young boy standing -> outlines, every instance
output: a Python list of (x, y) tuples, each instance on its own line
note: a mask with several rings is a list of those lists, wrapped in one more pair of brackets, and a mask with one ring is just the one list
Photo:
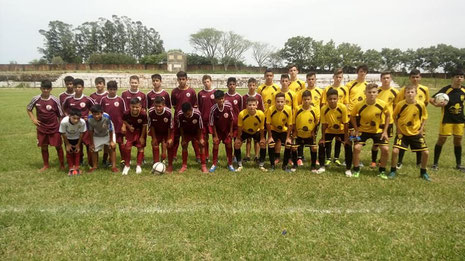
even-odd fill
[[(60, 120), (64, 115), (61, 109), (60, 101), (55, 97), (51, 95), (52, 85), (51, 81), (47, 80), (41, 81), (41, 95), (35, 96), (27, 106), (27, 113), (33, 124), (37, 126), (37, 136), (38, 146), (41, 147), (41, 151), (43, 162), (43, 167), (38, 171), (43, 172), (49, 168), (49, 157), (48, 146), (54, 146), (56, 149), (61, 169), (64, 169), (64, 159), (61, 136), (59, 132)], [(35, 107), (36, 111), (36, 117), (32, 112)]]
[(285, 94), (286, 105), (290, 106), (292, 110), (294, 110), (298, 107), (297, 98), (296, 92), (290, 89), (289, 86), (290, 81), (289, 76), (288, 74), (283, 74), (282, 73), (280, 82), (281, 84), (281, 93)]
[(275, 104), (275, 95), (280, 92), (280, 90), (279, 86), (273, 83), (274, 75), (273, 71), (269, 69), (267, 69), (264, 74), (265, 79), (265, 83), (259, 86), (257, 92), (261, 95), (264, 102), (264, 111), (265, 113), (268, 109), (268, 108)]
[(123, 118), (122, 133), (125, 134), (126, 142), (124, 145), (125, 167), (123, 168), (122, 175), (127, 175), (130, 169), (131, 150), (133, 146), (137, 148), (137, 159), (136, 174), (142, 173), (142, 169), (141, 167), (144, 156), (144, 149), (146, 144), (147, 124), (148, 124), (146, 112), (142, 108), (141, 101), (137, 97), (133, 97), (130, 102), (130, 110), (124, 113)]
[[(212, 88), (212, 79), (210, 75), (205, 75), (202, 77), (202, 81), (204, 88), (203, 90), (199, 91), (198, 96), (198, 108), (202, 115), (202, 119), (205, 124), (209, 122), (210, 113), (212, 108), (215, 104), (215, 94), (216, 90)], [(209, 126), (205, 126), (203, 134), (205, 142), (205, 156), (208, 161), (209, 155), (209, 134), (212, 134), (212, 131)]]
[(368, 69), (367, 65), (363, 64), (361, 65), (360, 65), (356, 68), (357, 78), (354, 80), (348, 82), (345, 86), (347, 91), (348, 97), (348, 106), (349, 112), (350, 114), (352, 110), (355, 105), (365, 99), (365, 89), (367, 85), (366, 78), (367, 72), (368, 74)]
[(142, 109), (145, 110), (147, 109), (147, 98), (146, 94), (140, 91), (139, 88), (139, 77), (136, 75), (132, 75), (129, 80), (130, 82), (130, 88), (122, 93), (121, 96), (125, 102), (126, 108), (130, 108), (130, 103), (132, 99), (133, 98), (137, 98), (140, 100)]
[(101, 99), (107, 95), (108, 93), (105, 89), (105, 79), (102, 77), (97, 77), (95, 80), (96, 92), (92, 93), (90, 96), (95, 102), (96, 104), (100, 104)]
[(397, 161), (399, 150), (407, 150), (410, 145), (411, 151), (419, 151), (421, 154), (421, 160), (420, 177), (427, 181), (431, 181), (426, 169), (429, 152), (423, 135), (423, 131), (428, 115), (425, 104), (415, 98), (417, 95), (417, 86), (414, 85), (410, 85), (404, 88), (405, 100), (400, 101), (396, 106), (393, 113), (393, 116), (395, 120), (396, 130), (396, 135), (393, 147), (391, 161), (391, 171), (389, 174), (389, 178), (394, 178), (396, 174)]
[(71, 76), (66, 76), (64, 79), (65, 84), (66, 88), (66, 91), (61, 93), (59, 96), (60, 106), (63, 106), (63, 104), (66, 98), (67, 98), (74, 95), (74, 91), (73, 84), (74, 78)]
[(216, 170), (218, 162), (218, 155), (219, 145), (221, 141), (225, 146), (226, 153), (228, 162), (228, 170), (234, 172), (235, 170), (232, 164), (232, 148), (233, 126), (234, 116), (232, 107), (229, 102), (225, 101), (224, 96), (224, 92), (221, 90), (217, 90), (214, 95), (216, 103), (211, 109), (209, 120), (209, 124), (212, 129), (213, 143), (213, 164), (208, 172), (212, 173)]
[[(365, 99), (360, 102), (355, 104), (350, 115), (351, 121), (354, 128), (354, 136), (358, 137), (355, 143), (353, 157), (354, 170), (353, 175), (355, 177), (359, 177), (360, 173), (360, 153), (362, 148), (368, 139), (372, 139), (374, 145), (378, 145), (381, 150), (381, 156), (379, 168), (379, 176), (383, 179), (387, 179), (386, 173), (385, 173), (389, 150), (388, 145), (389, 144), (387, 131), (391, 117), (385, 102), (377, 98), (378, 92), (378, 86), (375, 84), (368, 84), (365, 91)], [(384, 129), (379, 127), (384, 123)]]
[[(233, 113), (234, 115), (238, 115), (242, 109), (243, 105), (242, 104), (242, 98), (240, 94), (236, 92), (236, 87), (237, 81), (235, 77), (229, 77), (227, 80), (227, 85), (228, 91), (225, 95), (225, 100), (229, 102), (231, 105), (233, 109)], [(237, 134), (237, 118), (235, 118), (233, 123), (234, 133), (233, 138), (235, 138)]]
[[(172, 137), (173, 123), (172, 117), (172, 113), (171, 109), (165, 106), (165, 100), (161, 95), (155, 98), (153, 106), (149, 110), (149, 126), (150, 134), (152, 138), (152, 143), (153, 163), (159, 162), (160, 158), (159, 145), (162, 144), (162, 148), (167, 148), (168, 154), (168, 163), (167, 172), (170, 173), (172, 172), (172, 168), (173, 156), (171, 152), (172, 143), (173, 143)], [(165, 150), (162, 150), (162, 160), (166, 157)]]
[(187, 170), (188, 148), (188, 142), (196, 143), (200, 150), (199, 152), (201, 160), (201, 169), (203, 173), (209, 173), (206, 167), (205, 156), (203, 150), (205, 143), (202, 135), (204, 126), (203, 125), (202, 117), (200, 112), (192, 107), (191, 103), (186, 102), (181, 105), (181, 111), (178, 112), (176, 116), (176, 120), (180, 134), (182, 138), (182, 166), (179, 172), (182, 173)]
[(165, 105), (167, 108), (171, 108), (171, 101), (169, 93), (162, 88), (162, 78), (160, 74), (154, 74), (151, 76), (153, 88), (150, 92), (147, 93), (147, 110), (151, 109), (154, 105), (154, 100), (155, 102), (156, 97), (161, 96), (165, 101)]
[[(453, 73), (451, 85), (446, 86), (441, 89), (430, 99), (430, 103), (437, 107), (441, 107), (442, 117), (439, 135), (434, 151), (434, 162), (432, 168), (434, 170), (438, 170), (438, 164), (443, 145), (449, 136), (453, 135), (454, 151), (456, 162), (456, 168), (465, 172), (465, 168), (461, 164), (462, 146), (461, 144), (465, 126), (464, 106), (465, 94), (465, 88), (462, 84), (464, 81), (464, 76), (465, 74), (463, 70), (458, 70)], [(435, 102), (435, 96), (440, 93), (446, 93), (449, 97), (449, 101), (447, 104)]]
[(116, 166), (116, 158), (115, 154), (116, 140), (113, 124), (108, 114), (103, 112), (101, 105), (97, 104), (91, 107), (91, 114), (88, 118), (88, 126), (90, 138), (90, 149), (93, 153), (92, 158), (92, 166), (88, 172), (92, 172), (96, 170), (98, 165), (98, 152), (107, 147), (109, 148), (109, 152), (111, 164), (111, 172), (117, 172), (119, 171)]
[(304, 81), (300, 81), (297, 77), (299, 72), (297, 67), (296, 65), (292, 65), (290, 66), (289, 67), (288, 72), (290, 76), (290, 82), (289, 89), (296, 93), (297, 93), (301, 90), (305, 89), (305, 83)]
[[(256, 92), (256, 86), (257, 82), (255, 78), (249, 78), (248, 83), (248, 93), (242, 96), (242, 101), (243, 107), (247, 107), (247, 99), (250, 97), (255, 97), (258, 102), (257, 109), (263, 111), (264, 111), (262, 96)], [(251, 143), (251, 139), (248, 139), (246, 145), (246, 156), (243, 161), (249, 161), (250, 159)], [(259, 148), (259, 143), (255, 141), (255, 159), (257, 162), (258, 158)]]
[(69, 176), (77, 175), (81, 174), (80, 167), (80, 156), (81, 144), (84, 134), (87, 130), (86, 126), (86, 122), (81, 118), (81, 111), (76, 108), (71, 108), (69, 112), (68, 116), (63, 118), (60, 124), (59, 131), (65, 144), (66, 152), (66, 156), (69, 168), (68, 175)]

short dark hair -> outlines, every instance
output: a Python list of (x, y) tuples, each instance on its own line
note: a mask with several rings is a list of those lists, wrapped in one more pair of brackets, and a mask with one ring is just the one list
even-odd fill
[(232, 82), (237, 83), (237, 79), (234, 77), (229, 77), (227, 80), (227, 84), (228, 86), (230, 82)]
[(288, 66), (288, 70), (289, 70), (294, 67), (298, 70), (299, 70), (298, 66), (295, 64), (291, 64)]
[(358, 66), (357, 66), (356, 70), (357, 74), (360, 70), (365, 70), (363, 71), (368, 72), (368, 66), (366, 64), (362, 64)]
[(80, 85), (84, 87), (84, 81), (81, 79), (77, 78), (73, 80), (73, 86), (75, 86)]
[(187, 77), (187, 73), (183, 71), (179, 71), (176, 75), (176, 76), (178, 79), (182, 77), (188, 78)]
[(41, 82), (41, 88), (48, 89), (52, 88), (52, 82), (49, 80), (44, 80), (42, 81)]
[(95, 79), (95, 84), (101, 83), (105, 84), (105, 79), (102, 77), (98, 77), (96, 78)]
[(413, 85), (414, 84), (410, 84), (405, 87), (405, 91), (412, 89), (414, 89), (416, 93), (417, 91), (417, 86)]
[(131, 98), (130, 103), (131, 105), (136, 104), (140, 104), (141, 102), (141, 100), (139, 98), (135, 97), (133, 98)]
[(116, 81), (112, 80), (113, 81), (109, 81), (107, 84), (107, 89), (118, 89), (118, 86)]
[(366, 91), (376, 88), (378, 88), (378, 85), (375, 83), (371, 83), (367, 84), (367, 85), (365, 89)]
[(210, 75), (203, 75), (202, 80), (202, 82), (208, 79), (211, 81), (212, 81), (212, 79)]
[(90, 109), (91, 113), (102, 113), (103, 111), (103, 110), (100, 104), (94, 104)]
[(416, 69), (414, 69), (410, 71), (409, 76), (410, 78), (410, 76), (419, 75), (421, 74), (420, 70)]
[(338, 91), (336, 89), (332, 88), (330, 88), (326, 94), (327, 98), (328, 98), (332, 95), (334, 95), (338, 96)]
[(309, 90), (305, 90), (302, 94), (302, 98), (307, 97), (312, 97), (311, 92)]
[(77, 116), (81, 117), (82, 116), (81, 112), (78, 108), (74, 108), (74, 107), (70, 109), (69, 116)]
[(265, 76), (267, 73), (271, 73), (274, 74), (274, 72), (269, 68), (267, 68), (264, 73)]
[(338, 68), (334, 71), (333, 76), (335, 76), (341, 74), (343, 74), (343, 69), (342, 68)]
[(162, 78), (160, 74), (153, 74), (151, 77), (152, 80), (159, 79), (161, 82), (162, 80)]
[(216, 90), (214, 94), (214, 98), (217, 99), (223, 98), (225, 96), (224, 91), (220, 90)]
[(133, 75), (131, 76), (130, 76), (129, 80), (133, 80), (134, 79), (138, 81), (139, 83), (139, 77), (137, 75)]
[(290, 79), (290, 78), (289, 74), (281, 74), (281, 78), (280, 76), (281, 79), (287, 79), (285, 78), (289, 79)]
[(381, 71), (380, 78), (381, 78), (385, 75), (391, 75), (391, 72), (389, 71), (383, 71), (382, 73)]
[(67, 76), (64, 78), (64, 82), (66, 83), (73, 82), (74, 78), (71, 76)]
[(465, 75), (465, 73), (463, 69), (459, 68), (457, 69), (453, 72), (452, 73), (452, 77), (458, 76), (463, 75), (461, 76)]
[(252, 77), (253, 78), (249, 78), (248, 83), (255, 83), (256, 85), (257, 81), (256, 79)]
[(246, 101), (246, 103), (253, 102), (257, 102), (259, 101), (255, 98), (257, 97), (251, 96), (249, 96)]
[(314, 72), (310, 72), (306, 74), (306, 78), (313, 76), (316, 76), (316, 73)]
[(193, 107), (192, 107), (191, 103), (187, 102), (186, 102), (182, 104), (181, 108), (183, 113), (187, 113), (185, 112), (192, 110)]
[(275, 99), (280, 98), (280, 97), (285, 98), (285, 94), (281, 92), (279, 93), (277, 93), (275, 97)]
[(154, 104), (165, 104), (165, 99), (161, 96), (156, 96), (154, 100)]

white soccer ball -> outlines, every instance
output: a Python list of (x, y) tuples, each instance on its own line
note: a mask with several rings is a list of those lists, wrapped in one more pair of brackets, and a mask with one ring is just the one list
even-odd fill
[(152, 169), (152, 173), (157, 174), (162, 174), (166, 171), (166, 167), (164, 163), (160, 162), (157, 162), (153, 164)]
[(449, 101), (449, 96), (447, 94), (443, 93), (438, 93), (435, 97), (435, 103), (437, 104), (441, 104), (446, 105)]

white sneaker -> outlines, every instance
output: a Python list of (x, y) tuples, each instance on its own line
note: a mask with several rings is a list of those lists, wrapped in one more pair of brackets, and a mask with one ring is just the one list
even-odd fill
[(345, 173), (346, 177), (352, 177), (352, 174), (351, 170), (346, 170)]
[(239, 172), (242, 171), (243, 167), (242, 166), (238, 166), (235, 170), (235, 172)]
[(142, 169), (141, 166), (137, 165), (136, 168), (136, 174), (141, 174), (142, 173)]
[(325, 167), (320, 167), (317, 171), (316, 173), (319, 174), (321, 174), (325, 172)]
[(314, 174), (318, 174), (318, 170), (317, 169), (313, 169), (310, 171)]
[(123, 168), (122, 175), (128, 175), (128, 173), (130, 169), (130, 167), (128, 166), (126, 166)]

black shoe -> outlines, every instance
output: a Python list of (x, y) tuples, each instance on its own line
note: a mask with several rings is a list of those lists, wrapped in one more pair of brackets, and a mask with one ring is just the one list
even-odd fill
[(456, 168), (456, 169), (461, 171), (465, 171), (465, 166), (461, 165), (457, 165)]
[(243, 157), (245, 158), (241, 161), (246, 162), (250, 161), (250, 157)]
[(432, 165), (431, 169), (434, 171), (438, 171), (439, 169), (437, 164), (433, 164), (435, 165)]

